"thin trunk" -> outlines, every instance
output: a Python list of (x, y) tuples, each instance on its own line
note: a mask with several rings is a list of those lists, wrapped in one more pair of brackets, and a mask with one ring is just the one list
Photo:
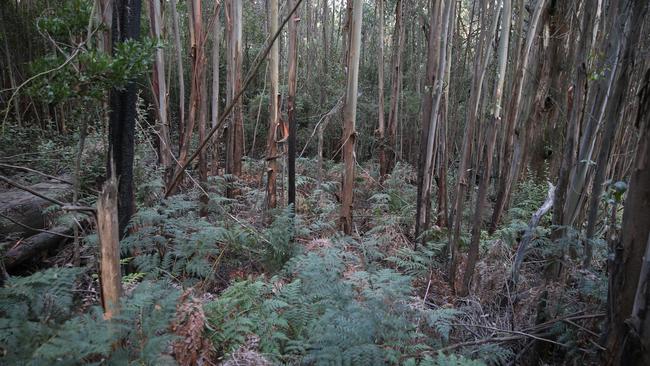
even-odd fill
[[(437, 172), (438, 200), (437, 224), (441, 227), (448, 227), (449, 221), (447, 183), (448, 149), (447, 145), (448, 123), (449, 116), (448, 112), (449, 98), (449, 90), (451, 74), (451, 60), (453, 48), (453, 44), (455, 24), (451, 24), (449, 29), (447, 43), (447, 56), (445, 64), (444, 79), (445, 90), (444, 90), (440, 115), (441, 121), (440, 125), (439, 144), (437, 156), (438, 164)], [(449, 16), (449, 21), (456, 22), (456, 2), (454, 1), (452, 5), (451, 13)]]
[[(591, 44), (595, 15), (598, 5), (598, 0), (588, 0), (585, 4), (583, 12), (580, 41), (579, 41), (575, 68), (577, 72), (574, 88), (574, 99), (570, 123), (579, 126), (582, 124), (586, 100), (586, 95), (588, 91), (588, 75), (587, 73), (589, 48)], [(587, 268), (591, 261), (592, 252), (591, 247), (591, 240), (593, 239), (595, 227), (595, 217), (591, 216), (597, 214), (597, 209), (594, 213), (590, 207), (588, 223), (586, 230), (585, 253), (584, 264)]]
[[(491, 56), (491, 46), (484, 51), (485, 43), (494, 38), (496, 31), (497, 23), (496, 16), (489, 30), (486, 26), (480, 27), (481, 35), (478, 40), (478, 48), (476, 52), (472, 78), (472, 87), (469, 100), (467, 121), (465, 127), (458, 174), (458, 179), (456, 187), (456, 193), (454, 206), (453, 227), (450, 237), (450, 243), (449, 248), (451, 255), (449, 277), (452, 288), (455, 288), (457, 266), (460, 259), (459, 256), (460, 234), (462, 223), (463, 210), (466, 191), (469, 185), (467, 179), (468, 174), (467, 169), (470, 163), (471, 153), (471, 148), (478, 112), (482, 91), (484, 77), (487, 69), (487, 61)], [(481, 7), (481, 15), (487, 11), (484, 1)], [(483, 16), (482, 20), (488, 16)]]
[[(228, 103), (232, 102), (241, 89), (242, 85), (242, 62), (243, 56), (242, 33), (242, 12), (243, 2), (235, 0), (228, 0), (226, 4), (229, 16), (229, 34), (228, 77), (229, 86)], [(243, 144), (243, 106), (240, 98), (235, 103), (227, 130), (226, 173), (236, 176), (241, 176), (242, 170)], [(235, 189), (228, 189), (227, 196), (232, 197), (238, 195), (239, 191)]]
[(352, 11), (350, 19), (349, 36), (349, 44), (347, 62), (347, 71), (348, 69), (345, 103), (343, 111), (343, 134), (342, 138), (343, 150), (344, 168), (342, 180), (340, 222), (342, 231), (347, 235), (352, 235), (352, 225), (353, 197), (355, 173), (355, 165), (356, 161), (355, 154), (356, 130), (355, 124), (356, 120), (356, 113), (358, 82), (362, 18), (363, 8), (363, 0), (348, 0), (348, 6), (352, 5)]
[(593, 67), (597, 70), (603, 70), (603, 77), (594, 83), (594, 87), (590, 88), (585, 112), (586, 124), (581, 136), (576, 164), (572, 167), (565, 201), (563, 207), (562, 220), (560, 224), (566, 226), (574, 224), (580, 210), (581, 202), (585, 201), (585, 189), (590, 178), (592, 155), (597, 152), (596, 142), (598, 138), (598, 131), (602, 127), (605, 110), (612, 90), (618, 64), (617, 60), (621, 49), (620, 45), (622, 28), (617, 26), (619, 20), (623, 15), (624, 1), (616, 1), (609, 5), (608, 11), (605, 15), (602, 30), (596, 34), (602, 36), (600, 48), (595, 52), (603, 52), (606, 56), (601, 63)]
[(182, 148), (186, 126), (185, 125), (185, 91), (184, 74), (182, 50), (179, 23), (179, 15), (177, 11), (176, 4), (177, 0), (170, 0), (171, 7), (171, 11), (174, 39), (174, 46), (176, 53), (179, 90), (179, 150)]
[[(162, 47), (157, 47), (154, 56), (154, 65), (152, 81), (153, 93), (156, 99), (158, 123), (159, 145), (159, 156), (161, 165), (166, 169), (170, 167), (172, 162), (172, 155), (168, 122), (167, 89), (165, 76), (164, 52)], [(158, 43), (162, 43), (162, 28), (161, 7), (160, 0), (149, 0), (149, 13), (151, 32), (152, 38)]]
[[(268, 131), (266, 159), (268, 163), (267, 168), (267, 190), (266, 194), (267, 204), (267, 208), (271, 209), (277, 207), (277, 189), (276, 184), (278, 172), (278, 153), (276, 133), (279, 121), (279, 41), (275, 41), (271, 49), (269, 56), (270, 84), (270, 114)], [(268, 4), (269, 30), (269, 34), (273, 35), (277, 32), (278, 26), (278, 0), (270, 0)]]
[[(220, 74), (219, 70), (220, 64), (220, 18), (218, 12), (215, 16), (215, 21), (212, 44), (212, 82), (211, 105), (211, 127), (215, 128), (219, 119), (219, 78)], [(210, 166), (211, 174), (216, 175), (218, 171), (218, 158), (219, 160), (217, 144), (218, 140), (218, 135), (214, 135), (212, 143), (212, 150)]]
[[(297, 57), (297, 40), (298, 24), (300, 20), (297, 11), (290, 21), (288, 27), (289, 42), (288, 47), (288, 96), (287, 100), (288, 122), (288, 204), (293, 205), (294, 212), (296, 209), (295, 161), (296, 155), (296, 133), (295, 110), (295, 101), (297, 86), (297, 82), (296, 75), (298, 58)], [(289, 9), (293, 8), (295, 0), (291, 0), (288, 4)]]
[(501, 173), (500, 184), (489, 230), (490, 232), (494, 232), (499, 223), (512, 189), (514, 178), (513, 173), (518, 169), (510, 162), (518, 162), (517, 157), (522, 154), (514, 154), (515, 134), (515, 130), (522, 108), (522, 92), (528, 73), (529, 63), (532, 46), (538, 33), (539, 20), (545, 4), (545, 0), (539, 0), (531, 17), (526, 41), (516, 73), (513, 90), (510, 100), (509, 114), (506, 116), (505, 151), (503, 156), (504, 168)]
[(328, 67), (329, 53), (328, 33), (329, 19), (328, 0), (323, 0), (322, 9), (322, 15), (321, 19), (322, 25), (322, 41), (323, 53), (321, 69), (320, 97), (321, 106), (326, 104), (327, 98), (327, 78), (329, 66)]
[[(440, 4), (440, 8), (432, 7), (432, 22), (429, 37), (429, 56), (427, 74), (427, 81), (431, 92), (426, 93), (424, 106), (430, 105), (429, 111), (423, 110), (423, 136), (421, 154), (420, 161), (422, 165), (419, 172), (421, 176), (419, 180), (416, 216), (416, 238), (428, 229), (430, 223), (431, 195), (433, 172), (434, 152), (436, 137), (439, 132), (440, 105), (443, 94), (443, 85), (445, 78), (447, 55), (447, 45), (450, 17), (452, 13), (453, 0), (448, 0)], [(426, 140), (424, 140), (424, 130), (428, 129)], [(431, 98), (430, 102), (425, 100)]]
[(487, 128), (487, 136), (485, 150), (483, 157), (483, 171), (480, 175), (480, 179), (478, 195), (476, 202), (476, 208), (474, 214), (472, 232), (466, 269), (464, 274), (462, 286), (459, 294), (463, 296), (467, 295), (478, 257), (480, 239), (482, 223), (483, 209), (487, 203), (486, 202), (492, 167), (491, 168), (496, 142), (496, 135), (501, 123), (501, 107), (503, 91), (508, 55), (509, 40), (511, 17), (511, 0), (503, 0), (502, 16), (498, 55), (498, 64), (494, 95), (494, 104), (490, 124)]
[(400, 99), (402, 78), (402, 56), (404, 49), (405, 28), (403, 25), (403, 10), (404, 6), (402, 0), (397, 0), (395, 11), (396, 16), (393, 38), (393, 55), (392, 59), (391, 94), (389, 115), (388, 122), (388, 137), (386, 143), (387, 154), (386, 159), (385, 170), (380, 170), (380, 175), (382, 178), (391, 173), (396, 161), (397, 156), (396, 151), (396, 141)]
[(383, 0), (377, 0), (377, 11), (378, 33), (378, 58), (377, 62), (378, 74), (378, 131), (379, 159), (379, 163), (380, 179), (383, 174), (381, 172), (387, 172), (385, 131), (384, 100), (384, 19), (384, 4)]

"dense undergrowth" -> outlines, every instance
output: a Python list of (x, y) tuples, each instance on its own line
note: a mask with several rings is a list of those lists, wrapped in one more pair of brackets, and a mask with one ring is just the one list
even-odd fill
[[(426, 234), (427, 245), (414, 246), (412, 236), (415, 195), (415, 173), (409, 165), (399, 164), (383, 185), (378, 183), (375, 164), (360, 165), (356, 196), (355, 235), (347, 238), (336, 231), (339, 205), (336, 198), (341, 165), (326, 161), (322, 183), (318, 186), (316, 161), (299, 159), (297, 215), (288, 208), (267, 212), (263, 206), (263, 162), (247, 159), (242, 180), (227, 176), (212, 177), (205, 191), (211, 199), (206, 206), (199, 199), (204, 190), (188, 183), (182, 193), (163, 200), (160, 172), (146, 167), (149, 154), (142, 148), (137, 169), (139, 210), (130, 223), (130, 236), (121, 242), (125, 293), (119, 318), (104, 321), (98, 299), (96, 238), (90, 234), (84, 239), (82, 267), (73, 267), (65, 257), (54, 267), (13, 276), (0, 291), (0, 356), (3, 364), (188, 364), (192, 363), (346, 365), (502, 365), (520, 362), (536, 344), (528, 334), (554, 342), (553, 347), (541, 347), (542, 356), (551, 362), (568, 363), (578, 359), (595, 360), (597, 335), (606, 298), (606, 280), (602, 266), (589, 271), (569, 270), (561, 286), (544, 282), (541, 276), (547, 262), (565, 253), (580, 251), (579, 229), (571, 231), (566, 240), (552, 242), (548, 217), (536, 230), (515, 290), (507, 287), (513, 254), (531, 216), (545, 198), (547, 184), (531, 174), (520, 184), (505, 224), (493, 235), (483, 234), (480, 258), (470, 297), (457, 298), (447, 286), (445, 245), (449, 239), (445, 228), (435, 227)], [(569, 319), (544, 323), (536, 318), (541, 297), (546, 299), (552, 319)], [(227, 185), (237, 185), (243, 193), (235, 200), (222, 196)], [(604, 263), (604, 243), (598, 244), (596, 263)], [(571, 269), (575, 264), (570, 255), (563, 255), (560, 262)], [(83, 174), (92, 177), (98, 169), (89, 164)]]

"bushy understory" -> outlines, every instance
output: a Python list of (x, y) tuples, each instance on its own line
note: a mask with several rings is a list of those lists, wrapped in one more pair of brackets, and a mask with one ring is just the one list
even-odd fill
[[(438, 226), (426, 233), (426, 245), (413, 246), (415, 174), (411, 166), (399, 164), (389, 178), (379, 184), (374, 164), (362, 165), (357, 193), (360, 208), (356, 211), (357, 233), (351, 238), (337, 232), (340, 165), (326, 161), (322, 183), (317, 184), (315, 160), (299, 159), (297, 215), (288, 208), (268, 211), (258, 203), (265, 183), (256, 180), (265, 165), (252, 159), (245, 163), (246, 179), (238, 181), (229, 176), (210, 178), (207, 205), (200, 201), (202, 190), (188, 186), (182, 193), (163, 200), (157, 171), (139, 168), (138, 211), (130, 223), (130, 235), (121, 242), (125, 292), (120, 314), (110, 321), (104, 319), (98, 299), (97, 262), (89, 259), (81, 269), (64, 265), (13, 278), (0, 291), (0, 350), (3, 364), (182, 364), (203, 362), (233, 364), (352, 365), (500, 365), (518, 361), (533, 339), (522, 334), (553, 340), (562, 346), (544, 350), (546, 359), (594, 357), (593, 337), (580, 328), (598, 331), (600, 319), (580, 316), (601, 313), (605, 302), (606, 279), (602, 265), (591, 271), (569, 270), (563, 286), (552, 289), (538, 275), (547, 261), (571, 250), (580, 251), (578, 229), (561, 241), (551, 241), (548, 220), (537, 227), (522, 269), (520, 285), (512, 294), (506, 286), (514, 252), (530, 217), (545, 198), (547, 184), (529, 177), (520, 185), (505, 224), (494, 235), (482, 234), (480, 259), (471, 296), (458, 299), (448, 287), (446, 275), (448, 232)], [(539, 326), (534, 319), (541, 296), (546, 296), (552, 317), (570, 319)], [(83, 252), (89, 257), (97, 257), (96, 237), (86, 236)], [(227, 199), (222, 195), (228, 185), (242, 189), (238, 199)], [(604, 263), (602, 243), (598, 244), (595, 263)], [(563, 265), (574, 266), (575, 259), (565, 256)], [(140, 151), (138, 159), (146, 162), (148, 152)]]

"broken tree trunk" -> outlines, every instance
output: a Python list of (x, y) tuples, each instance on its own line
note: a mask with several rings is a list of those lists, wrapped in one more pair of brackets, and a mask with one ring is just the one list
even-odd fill
[(101, 258), (100, 265), (100, 277), (101, 285), (102, 303), (105, 318), (110, 319), (119, 312), (119, 300), (121, 292), (121, 284), (119, 234), (119, 229), (117, 211), (117, 183), (114, 175), (104, 186), (97, 203), (97, 229), (99, 238)]

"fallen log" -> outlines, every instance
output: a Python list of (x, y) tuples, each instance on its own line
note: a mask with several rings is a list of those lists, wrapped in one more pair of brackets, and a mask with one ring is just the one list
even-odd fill
[[(43, 212), (48, 206), (53, 205), (50, 201), (26, 191), (19, 189), (11, 189), (0, 193), (0, 241), (11, 234), (17, 237), (25, 237), (39, 233), (38, 229), (44, 229), (47, 223), (46, 216)], [(68, 184), (58, 181), (48, 181), (29, 186), (30, 189), (44, 196), (57, 200), (67, 200), (72, 194), (72, 187)]]
[(57, 226), (46, 231), (42, 231), (37, 234), (24, 239), (13, 242), (2, 244), (6, 250), (2, 259), (7, 270), (11, 270), (23, 263), (38, 256), (41, 252), (52, 250), (57, 248), (66, 241), (69, 240), (69, 236), (73, 234), (73, 226)]

